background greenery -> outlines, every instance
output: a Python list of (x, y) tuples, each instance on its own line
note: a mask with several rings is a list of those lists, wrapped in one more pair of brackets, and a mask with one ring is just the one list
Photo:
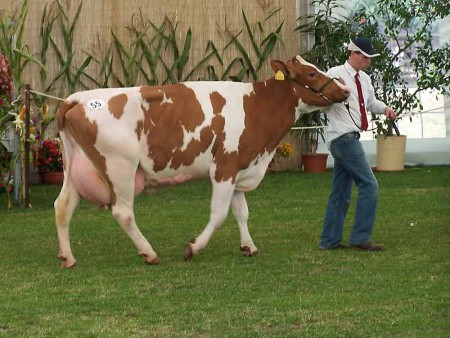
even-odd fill
[[(355, 1), (355, 6), (350, 10), (344, 2), (336, 0), (316, 0), (311, 3), (318, 7), (316, 12), (299, 18), (299, 23), (296, 30), (310, 35), (313, 39), (312, 47), (304, 54), (306, 59), (325, 70), (344, 63), (348, 58), (347, 44), (359, 35), (370, 39), (380, 56), (372, 59), (372, 65), (366, 72), (371, 76), (377, 97), (391, 106), (397, 114), (397, 120), (408, 116), (411, 120), (413, 112), (422, 110), (419, 93), (433, 89), (437, 93), (449, 96), (450, 90), (450, 46), (448, 42), (439, 43), (432, 33), (439, 21), (450, 15), (450, 7), (439, 1), (431, 0), (413, 0), (406, 2), (383, 0), (370, 1), (371, 5), (364, 1)], [(375, 134), (392, 135), (392, 125), (389, 119), (385, 120), (384, 115), (372, 114), (372, 119), (375, 123)], [(318, 113), (305, 115), (299, 120), (299, 125), (326, 125), (326, 120)], [(412, 78), (409, 83), (404, 79), (405, 72), (409, 72)], [(323, 130), (317, 128), (317, 133)]]
[[(239, 250), (238, 229), (232, 217), (215, 233), (208, 247), (189, 263), (183, 261), (183, 248), (186, 242), (201, 231), (209, 218), (210, 184), (206, 181), (198, 181), (140, 196), (135, 203), (136, 218), (141, 230), (150, 241), (162, 260), (161, 266), (146, 266), (138, 256), (133, 245), (107, 211), (101, 211), (86, 202), (77, 209), (71, 227), (72, 246), (79, 263), (75, 269), (61, 270), (56, 257), (58, 249), (52, 204), (60, 189), (54, 186), (32, 186), (31, 197), (32, 209), (0, 210), (0, 336), (11, 337), (225, 337), (448, 337), (450, 305), (449, 267), (450, 221), (450, 167), (409, 168), (402, 172), (376, 172), (380, 187), (379, 210), (373, 240), (386, 246), (385, 252), (371, 253), (351, 250), (339, 251), (318, 251), (317, 246), (333, 173), (317, 174), (279, 173), (268, 175), (257, 190), (247, 194), (250, 211), (250, 229), (261, 256), (253, 258), (243, 257)], [(353, 199), (346, 228), (347, 239), (354, 210)]]

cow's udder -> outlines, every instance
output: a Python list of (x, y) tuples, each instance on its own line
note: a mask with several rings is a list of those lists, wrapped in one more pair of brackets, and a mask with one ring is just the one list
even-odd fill
[(71, 164), (70, 179), (76, 190), (81, 196), (99, 207), (103, 207), (111, 205), (112, 201), (111, 193), (105, 182), (102, 179), (92, 165), (86, 158), (79, 156), (73, 156)]

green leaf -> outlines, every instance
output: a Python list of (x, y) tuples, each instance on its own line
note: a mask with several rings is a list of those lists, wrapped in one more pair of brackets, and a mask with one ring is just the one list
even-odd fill
[[(247, 52), (240, 42), (237, 40), (237, 36), (241, 33), (239, 32), (238, 34), (230, 36), (233, 43), (237, 48), (241, 54), (247, 69), (255, 82), (257, 79), (257, 74), (250, 58)], [(240, 78), (240, 76), (237, 77)]]
[[(185, 77), (185, 81), (189, 79), (195, 71), (199, 69), (199, 68), (213, 57), (215, 56), (216, 60), (220, 63), (219, 64), (223, 65), (223, 61), (219, 54), (219, 53), (216, 47), (212, 41), (208, 41), (207, 48), (205, 52), (206, 54), (210, 48), (212, 50), (210, 53), (205, 55), (204, 58), (199, 61), (193, 68), (189, 74)], [(209, 72), (208, 70), (208, 74), (210, 75)]]
[(77, 83), (80, 81), (80, 77), (84, 72), (84, 71), (88, 66), (92, 60), (93, 59), (92, 56), (88, 56), (84, 61), (82, 65), (77, 69), (75, 74), (74, 77), (74, 82)]
[(221, 78), (221, 80), (226, 80), (232, 77), (228, 75), (231, 73), (233, 67), (237, 64), (239, 64), (243, 69), (244, 67), (244, 62), (242, 58), (238, 57), (235, 57), (230, 63), (224, 72)]
[(244, 21), (245, 26), (250, 39), (251, 44), (255, 53), (256, 53), (258, 59), (262, 58), (261, 57), (261, 53), (258, 45), (256, 42), (254, 35), (244, 11), (242, 11), (242, 13)]
[(22, 50), (14, 48), (13, 51), (13, 52), (18, 54), (25, 58), (25, 59), (33, 62), (40, 66), (41, 68), (42, 69), (47, 72), (47, 70), (45, 66), (41, 63), (39, 59), (28, 53)]

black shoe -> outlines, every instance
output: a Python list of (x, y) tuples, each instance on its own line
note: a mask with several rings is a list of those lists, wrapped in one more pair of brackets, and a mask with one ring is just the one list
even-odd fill
[(340, 242), (337, 246), (331, 247), (319, 247), (320, 250), (332, 250), (345, 249), (349, 249), (350, 247), (349, 245), (341, 243)]
[(370, 244), (358, 245), (351, 245), (352, 248), (361, 250), (370, 251), (381, 251), (385, 248), (381, 245), (376, 244), (368, 243)]

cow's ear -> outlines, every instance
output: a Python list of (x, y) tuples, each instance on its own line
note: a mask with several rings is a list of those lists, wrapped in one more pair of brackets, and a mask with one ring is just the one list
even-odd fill
[(287, 67), (285, 63), (279, 60), (271, 60), (271, 66), (274, 72), (276, 73), (279, 71), (280, 71), (285, 75), (283, 76), (288, 76), (289, 73)]

